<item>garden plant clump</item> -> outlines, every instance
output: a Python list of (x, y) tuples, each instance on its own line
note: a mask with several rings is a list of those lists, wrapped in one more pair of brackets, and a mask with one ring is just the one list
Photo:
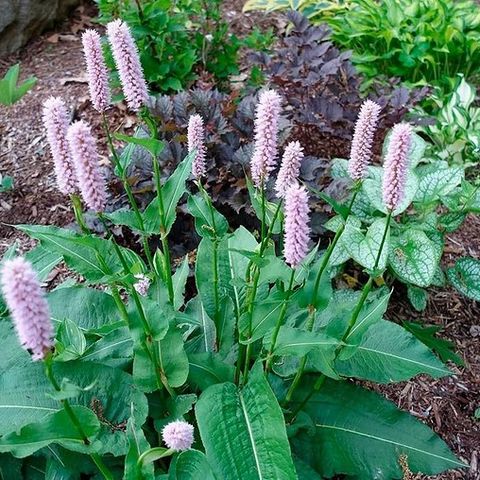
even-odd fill
[[(255, 222), (237, 226), (218, 210), (211, 171), (211, 153), (220, 137), (198, 103), (224, 94), (193, 92), (181, 139), (163, 141), (169, 123), (155, 118), (157, 110), (178, 114), (178, 102), (164, 97), (152, 101), (131, 29), (123, 20), (113, 20), (107, 24), (107, 38), (128, 108), (137, 115), (139, 130), (134, 136), (114, 135), (108, 113), (112, 101), (100, 35), (90, 29), (82, 35), (91, 101), (103, 122), (114, 173), (123, 185), (129, 206), (113, 212), (107, 210), (110, 192), (100, 167), (96, 138), (85, 119), (69, 122), (68, 105), (56, 96), (45, 101), (43, 116), (59, 189), (70, 198), (78, 230), (40, 225), (15, 225), (40, 244), (33, 252), (20, 256), (12, 246), (1, 261), (0, 331), (5, 347), (1, 362), (0, 405), (0, 463), (8, 478), (21, 478), (26, 468), (40, 467), (50, 477), (123, 479), (316, 479), (345, 475), (356, 478), (402, 478), (411, 473), (434, 474), (467, 467), (429, 427), (367, 386), (404, 382), (422, 373), (436, 379), (453, 374), (451, 368), (409, 330), (385, 317), (395, 279), (407, 284), (409, 299), (418, 310), (424, 308), (427, 287), (447, 281), (440, 267), (445, 232), (457, 228), (468, 212), (477, 212), (477, 187), (465, 179), (464, 166), (425, 157), (427, 143), (407, 121), (396, 122), (385, 137), (380, 163), (374, 161), (375, 137), (382, 134), (382, 105), (370, 99), (359, 105), (348, 159), (334, 159), (330, 172), (344, 193), (337, 199), (299, 180), (306, 157), (301, 139), (287, 137), (283, 119), (297, 105), (288, 104), (281, 88), (264, 88), (248, 101), (253, 113), (244, 179)], [(180, 203), (183, 198), (200, 243), (178, 262), (172, 259), (173, 231)], [(153, 180), (152, 197), (145, 206), (130, 184), (132, 151), (139, 147), (149, 154)], [(333, 234), (326, 247), (312, 242), (311, 200), (328, 203), (334, 214), (324, 227)], [(476, 295), (475, 265), (459, 262), (447, 276), (466, 295)], [(63, 260), (73, 275), (48, 293), (40, 286), (52, 268)], [(161, 155), (183, 143), (187, 154), (167, 174)], [(119, 244), (117, 225), (134, 233), (141, 240), (137, 249)], [(360, 270), (357, 284), (348, 289), (340, 279), (346, 267)], [(105, 229), (103, 235), (93, 233), (85, 219), (87, 209)], [(126, 142), (121, 155), (114, 140)]]

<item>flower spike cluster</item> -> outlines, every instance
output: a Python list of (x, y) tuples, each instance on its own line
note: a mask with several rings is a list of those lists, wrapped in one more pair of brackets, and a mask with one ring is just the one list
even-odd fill
[(289, 187), (296, 184), (299, 174), (302, 160), (304, 156), (303, 148), (298, 141), (292, 141), (286, 147), (282, 159), (281, 165), (275, 185), (275, 189), (279, 198), (284, 198)]
[(287, 190), (285, 198), (285, 225), (284, 248), (284, 255), (286, 263), (295, 269), (308, 253), (308, 246), (310, 233), (309, 220), (309, 214), (308, 195), (305, 188), (297, 184), (292, 186)]
[(21, 257), (10, 260), (6, 260), (3, 265), (1, 275), (2, 291), (13, 320), (22, 347), (31, 352), (33, 361), (44, 359), (46, 354), (53, 346), (53, 329), (50, 319), (48, 305), (35, 272), (30, 263)]
[(99, 158), (94, 139), (89, 126), (85, 122), (80, 120), (72, 124), (69, 129), (67, 135), (73, 160), (75, 167), (79, 185), (84, 201), (88, 207), (98, 212), (104, 211), (106, 203), (106, 191), (104, 179), (100, 171), (98, 162)]
[(108, 70), (105, 63), (102, 51), (101, 38), (99, 34), (94, 29), (87, 29), (82, 36), (82, 40), (87, 70), (89, 88), (92, 104), (97, 111), (102, 112), (107, 109), (111, 101), (110, 90), (108, 80)]
[(46, 129), (48, 141), (53, 159), (57, 184), (60, 191), (66, 195), (74, 193), (77, 189), (76, 184), (76, 179), (66, 136), (68, 128), (68, 114), (64, 103), (59, 97), (51, 97), (44, 102), (43, 109), (43, 121)]
[(275, 90), (266, 90), (260, 94), (259, 101), (256, 112), (255, 123), (255, 142), (253, 155), (251, 161), (251, 174), (253, 182), (257, 188), (267, 181), (271, 171), (275, 169), (277, 153), (277, 140), (279, 121), (279, 117), (281, 109), (281, 97)]
[(195, 178), (199, 179), (206, 174), (206, 150), (204, 142), (204, 125), (202, 117), (196, 114), (191, 116), (190, 115), (188, 127), (188, 152), (190, 153), (195, 150), (195, 157), (192, 164), (192, 173)]
[(370, 100), (366, 100), (361, 107), (355, 127), (351, 148), (350, 159), (348, 169), (350, 177), (354, 180), (362, 180), (365, 176), (368, 164), (372, 157), (372, 150), (374, 137), (378, 122), (381, 107), (376, 103)]
[(132, 110), (137, 111), (147, 102), (149, 96), (143, 70), (140, 62), (139, 53), (128, 25), (119, 19), (109, 23), (107, 26), (107, 32), (113, 55), (120, 77), (123, 91), (128, 105)]
[(181, 451), (190, 449), (194, 440), (194, 427), (188, 423), (182, 420), (177, 420), (167, 424), (162, 431), (162, 436), (165, 443), (170, 449)]
[(412, 128), (409, 124), (404, 123), (393, 126), (390, 141), (385, 159), (382, 191), (383, 201), (387, 209), (391, 211), (395, 210), (404, 199), (408, 165), (408, 155), (411, 144), (412, 134)]

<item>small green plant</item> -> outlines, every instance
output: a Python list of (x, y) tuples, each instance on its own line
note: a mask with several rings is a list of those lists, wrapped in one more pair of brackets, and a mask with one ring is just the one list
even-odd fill
[(3, 193), (12, 189), (13, 187), (13, 181), (12, 177), (8, 176), (4, 176), (0, 173), (0, 193)]
[(0, 104), (5, 105), (11, 105), (18, 101), (35, 85), (37, 80), (34, 76), (27, 79), (22, 83), (17, 85), (18, 79), (20, 72), (20, 65), (17, 64), (9, 68), (3, 79), (0, 79)]

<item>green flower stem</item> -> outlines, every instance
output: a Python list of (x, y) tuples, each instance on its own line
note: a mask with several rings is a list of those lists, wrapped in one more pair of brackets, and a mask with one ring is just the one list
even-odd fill
[[(217, 227), (216, 227), (214, 211), (212, 202), (208, 194), (204, 188), (200, 180), (198, 180), (197, 185), (209, 209), (211, 217), (212, 225), (214, 233), (213, 247), (213, 268), (214, 276), (213, 280), (214, 286), (214, 295), (215, 311), (214, 322), (217, 327), (219, 319), (220, 309), (219, 278), (218, 265), (218, 251), (219, 241), (217, 233)], [(217, 345), (219, 348), (219, 338), (217, 338)]]
[[(361, 186), (361, 182), (356, 182), (354, 185), (353, 195), (349, 204), (346, 216), (337, 231), (332, 241), (324, 255), (318, 272), (316, 277), (311, 301), (308, 310), (309, 313), (306, 325), (307, 331), (312, 331), (316, 312), (315, 306), (319, 287), (322, 276), (327, 266), (333, 252), (340, 238), (344, 231), (346, 223), (348, 219)], [(304, 355), (301, 360), (297, 371), (293, 381), (287, 393), (285, 400), (286, 403), (290, 402), (294, 392), (299, 385), (305, 369), (307, 361), (307, 355)]]
[[(363, 288), (361, 296), (349, 321), (347, 329), (343, 335), (341, 341), (341, 345), (337, 348), (333, 361), (335, 361), (342, 350), (343, 346), (356, 322), (371, 289), (374, 281), (374, 277), (371, 273), (367, 282)], [(326, 375), (322, 374), (316, 381), (312, 390), (302, 402), (297, 407), (292, 414), (292, 421), (298, 413), (304, 406), (315, 392), (319, 391), (326, 379)], [(390, 211), (387, 216), (385, 228), (375, 262), (373, 270), (375, 272), (378, 267), (383, 249), (384, 248), (390, 225), (392, 216), (392, 211)], [(292, 395), (286, 396), (286, 403), (291, 400)]]
[(85, 222), (83, 214), (82, 205), (80, 197), (76, 194), (71, 194), (70, 197), (72, 204), (73, 209), (75, 218), (77, 223), (80, 227), (81, 231), (86, 234), (89, 234), (90, 232)]
[(271, 339), (271, 344), (267, 356), (265, 370), (267, 374), (271, 368), (271, 364), (273, 360), (273, 354), (276, 344), (280, 328), (284, 321), (287, 310), (288, 305), (292, 291), (295, 274), (295, 270), (292, 268), (292, 273), (289, 282), (288, 287), (284, 301)]
[(153, 259), (148, 242), (148, 237), (144, 233), (145, 227), (143, 219), (133, 194), (126, 175), (126, 171), (123, 167), (117, 153), (113, 143), (107, 118), (104, 112), (102, 113), (103, 125), (107, 138), (107, 142), (112, 155), (114, 165), (120, 174), (121, 179), (130, 204), (133, 210), (139, 227), (141, 231), (141, 235), (144, 251), (151, 270), (155, 272), (153, 265)]
[[(83, 443), (88, 446), (91, 443), (82, 426), (80, 421), (72, 409), (67, 398), (60, 401), (65, 411), (82, 438)], [(90, 457), (106, 480), (112, 480), (114, 479), (113, 475), (108, 468), (103, 462), (102, 458), (96, 453), (90, 453)], [(48, 354), (44, 362), (46, 375), (49, 380), (56, 391), (60, 393), (61, 389), (53, 374), (52, 365), (52, 355)]]

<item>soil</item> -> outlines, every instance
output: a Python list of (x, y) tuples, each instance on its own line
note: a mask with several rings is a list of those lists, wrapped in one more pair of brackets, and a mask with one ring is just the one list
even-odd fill
[[(10, 226), (21, 223), (49, 224), (63, 226), (70, 224), (73, 219), (68, 199), (57, 191), (52, 166), (41, 119), (41, 104), (52, 94), (60, 96), (71, 106), (73, 119), (81, 117), (90, 122), (99, 140), (99, 146), (104, 164), (108, 165), (99, 116), (90, 105), (84, 71), (80, 34), (83, 29), (92, 25), (95, 9), (88, 2), (75, 11), (69, 20), (34, 40), (18, 53), (0, 61), (0, 77), (14, 63), (21, 62), (22, 79), (34, 74), (38, 79), (37, 85), (20, 102), (10, 107), (0, 107), (0, 174), (14, 177), (14, 190), (0, 194), (0, 254), (16, 241), (21, 251), (29, 250), (34, 243)], [(372, 386), (398, 405), (426, 423), (442, 437), (459, 457), (470, 465), (469, 471), (454, 471), (432, 477), (416, 477), (440, 480), (480, 480), (480, 420), (474, 418), (474, 411), (480, 407), (480, 348), (479, 303), (465, 298), (450, 288), (431, 289), (427, 309), (421, 313), (414, 311), (407, 301), (405, 292), (400, 286), (395, 292), (387, 317), (393, 320), (417, 320), (425, 324), (442, 326), (441, 337), (452, 341), (464, 360), (466, 366), (460, 367), (451, 364), (452, 376), (436, 380), (423, 376), (399, 384), (384, 386)], [(444, 261), (446, 266), (453, 264), (456, 258), (467, 255), (480, 259), (480, 217), (470, 216), (456, 233), (447, 235)], [(241, 14), (242, 0), (228, 0), (223, 3), (224, 14), (236, 34), (248, 33), (255, 26), (276, 28), (280, 32), (285, 29), (285, 23), (280, 16), (255, 13)], [(134, 122), (121, 107), (115, 107), (109, 114), (117, 130), (128, 131)]]

